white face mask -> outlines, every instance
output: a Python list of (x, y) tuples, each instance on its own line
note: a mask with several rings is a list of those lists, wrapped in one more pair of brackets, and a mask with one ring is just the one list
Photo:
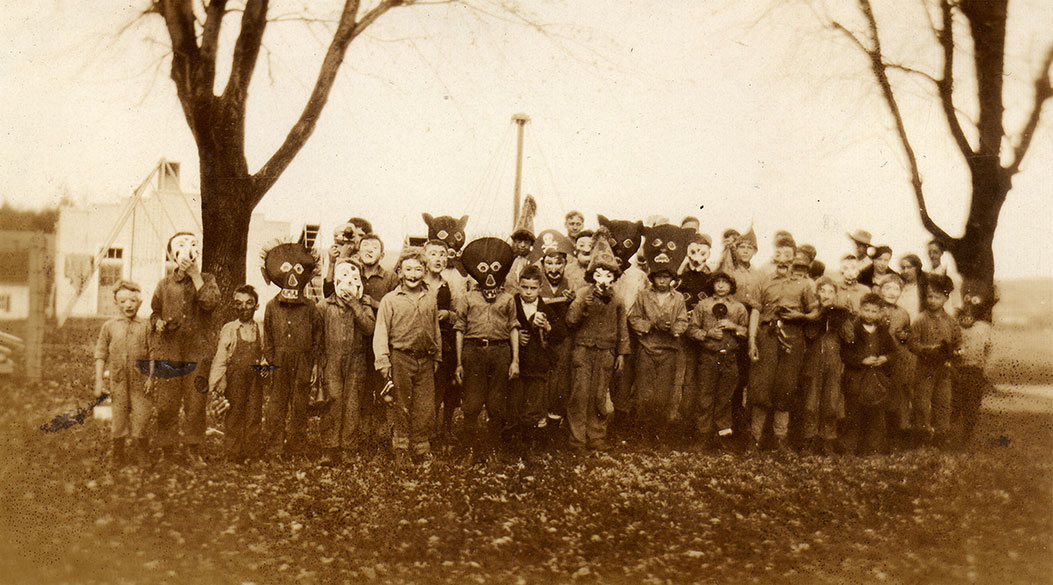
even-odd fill
[(602, 292), (608, 290), (613, 286), (615, 279), (614, 273), (607, 269), (597, 267), (593, 273), (593, 279), (597, 289)]
[(344, 262), (339, 264), (335, 267), (334, 274), (334, 286), (337, 296), (346, 301), (354, 299), (361, 299), (363, 292), (363, 288), (361, 274), (357, 266), (351, 263)]
[(687, 251), (687, 255), (690, 265), (694, 268), (700, 268), (707, 260), (711, 251), (710, 247), (699, 243), (692, 243), (688, 245)]
[(172, 239), (170, 243), (171, 255), (173, 261), (178, 265), (182, 265), (186, 263), (192, 264), (196, 264), (200, 255), (198, 240), (196, 236), (190, 235), (180, 235)]

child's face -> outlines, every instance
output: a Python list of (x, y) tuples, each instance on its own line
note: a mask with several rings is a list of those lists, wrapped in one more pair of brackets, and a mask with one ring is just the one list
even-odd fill
[(735, 248), (735, 255), (739, 262), (744, 263), (750, 262), (757, 251), (756, 247), (746, 242), (738, 244)]
[(716, 296), (720, 297), (724, 297), (730, 294), (731, 285), (725, 278), (720, 278), (713, 283), (713, 289)]
[(565, 226), (567, 230), (568, 236), (573, 237), (583, 230), (584, 223), (583, 218), (576, 216), (572, 216), (565, 219)]
[(810, 265), (811, 261), (808, 253), (804, 251), (798, 250), (794, 256), (794, 262), (797, 264)]
[(884, 273), (888, 270), (891, 259), (891, 253), (883, 253), (873, 259), (874, 271), (878, 273)]
[(425, 247), (424, 252), (428, 271), (433, 274), (440, 274), (448, 266), (448, 254), (446, 248), (433, 244)]
[(540, 284), (538, 280), (528, 278), (526, 279), (520, 279), (519, 284), (520, 294), (522, 299), (527, 302), (533, 302), (538, 298), (540, 290)]
[(670, 289), (672, 281), (672, 276), (666, 272), (662, 272), (653, 277), (654, 288), (659, 292), (668, 292)]
[(817, 289), (817, 294), (819, 301), (822, 306), (832, 306), (836, 297), (836, 290), (831, 284), (824, 284)]
[(360, 260), (364, 265), (371, 266), (376, 264), (382, 258), (382, 245), (377, 239), (367, 239), (360, 242), (358, 255)]
[(917, 269), (910, 261), (900, 262), (900, 274), (907, 283), (914, 283), (917, 279)]
[(841, 261), (840, 266), (842, 276), (849, 281), (853, 281), (857, 279), (859, 275), (859, 270), (857, 262), (855, 260), (846, 258)]
[(524, 256), (528, 255), (531, 250), (533, 242), (521, 239), (516, 239), (512, 241), (512, 245), (513, 253), (517, 256)]
[(420, 286), (425, 272), (425, 267), (420, 261), (414, 258), (408, 258), (403, 260), (401, 267), (401, 278), (403, 286), (410, 289), (415, 289)]
[(885, 302), (893, 305), (897, 303), (902, 293), (902, 287), (896, 282), (885, 282), (880, 289), (880, 295)]
[(244, 322), (248, 322), (252, 319), (257, 308), (257, 303), (248, 293), (235, 293), (233, 299), (233, 306), (238, 319)]
[(933, 243), (928, 245), (927, 250), (927, 254), (930, 260), (933, 265), (938, 265), (941, 259), (943, 254), (943, 249), (937, 244)]
[(939, 291), (931, 289), (927, 291), (926, 298), (926, 308), (931, 311), (937, 311), (943, 307), (948, 299), (948, 296)]
[(566, 264), (566, 257), (561, 255), (546, 255), (543, 260), (543, 267), (547, 277), (553, 281), (558, 281), (563, 275)]
[(141, 304), (141, 296), (139, 292), (133, 291), (126, 289), (121, 289), (115, 293), (115, 301), (121, 314), (127, 318), (131, 318), (136, 315)]
[(876, 323), (880, 316), (881, 310), (877, 304), (867, 303), (860, 306), (860, 317), (863, 322), (868, 325)]

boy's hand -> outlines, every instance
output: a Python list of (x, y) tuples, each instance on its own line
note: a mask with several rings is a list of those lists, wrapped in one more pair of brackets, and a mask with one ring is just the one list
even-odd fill
[(519, 344), (521, 348), (527, 346), (530, 340), (530, 335), (529, 331), (525, 330), (520, 330), (519, 335)]
[(463, 384), (464, 378), (464, 369), (462, 364), (458, 364), (454, 372), (454, 377), (455, 381), (458, 385)]
[(519, 365), (518, 361), (512, 361), (509, 368), (509, 380), (513, 380), (518, 377), (520, 372)]
[(724, 333), (723, 329), (718, 325), (709, 330), (707, 334), (709, 337), (718, 340), (722, 340)]
[(615, 371), (618, 372), (622, 371), (624, 367), (625, 355), (617, 355), (614, 366)]
[(166, 323), (163, 319), (157, 318), (154, 324), (155, 331), (159, 333), (163, 333), (165, 331), (165, 327)]
[(391, 379), (391, 370), (390, 366), (380, 367), (379, 371), (386, 381), (387, 380)]
[(329, 247), (328, 254), (330, 261), (334, 261), (339, 258), (341, 251), (341, 245), (334, 243)]
[(144, 387), (144, 395), (149, 398), (153, 392), (155, 382), (152, 377), (148, 377), (145, 382)]
[(793, 309), (788, 309), (783, 312), (782, 317), (783, 319), (792, 320), (799, 320), (805, 317), (805, 314), (797, 310)]
[(596, 296), (593, 290), (590, 288), (584, 295), (585, 304), (589, 306), (594, 306), (597, 302)]
[(104, 380), (96, 378), (93, 393), (93, 397), (97, 398), (101, 397), (104, 391)]
[(438, 318), (440, 322), (444, 322), (448, 320), (453, 316), (453, 312), (449, 310), (444, 309), (440, 309), (438, 312)]
[(760, 360), (759, 351), (755, 339), (749, 339), (748, 349), (749, 357), (752, 362), (757, 362)]
[(549, 322), (545, 313), (539, 311), (534, 314), (533, 320), (533, 324), (547, 331), (551, 330), (551, 326)]
[(888, 361), (888, 357), (883, 355), (881, 356), (876, 356), (874, 365), (877, 366), (881, 366), (887, 363)]
[(567, 301), (573, 301), (576, 295), (575, 291), (570, 289), (565, 289), (562, 294)]

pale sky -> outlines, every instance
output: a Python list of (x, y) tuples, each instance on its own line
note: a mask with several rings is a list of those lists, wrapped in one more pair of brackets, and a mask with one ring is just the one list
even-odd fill
[[(515, 112), (528, 113), (524, 189), (539, 200), (538, 228), (561, 226), (565, 210), (583, 210), (591, 228), (598, 212), (612, 218), (639, 219), (658, 213), (677, 223), (684, 215), (701, 215), (703, 230), (717, 238), (726, 227), (756, 226), (765, 258), (773, 231), (788, 228), (800, 243), (813, 242), (829, 265), (849, 249), (845, 231), (863, 227), (897, 252), (921, 251), (928, 236), (920, 225), (901, 150), (864, 60), (843, 40), (823, 29), (805, 3), (558, 0), (531, 2), (526, 16), (544, 25), (545, 35), (501, 12), (493, 0), (481, 4), (497, 18), (459, 5), (405, 7), (391, 11), (353, 43), (327, 108), (306, 147), (257, 209), (274, 219), (323, 224), (325, 230), (353, 215), (367, 216), (392, 247), (407, 233), (424, 233), (420, 213), (470, 215), (468, 233), (507, 233), (510, 227), (514, 140), (510, 119)], [(184, 189), (198, 190), (198, 158), (169, 77), (161, 19), (154, 17), (117, 34), (148, 1), (102, 3), (67, 0), (33, 3), (0, 0), (0, 76), (5, 113), (0, 118), (0, 196), (24, 207), (54, 203), (64, 192), (87, 204), (128, 196), (162, 157), (182, 163)], [(255, 171), (279, 143), (303, 106), (331, 33), (296, 22), (271, 23), (250, 93), (249, 164)], [(1053, 276), (1049, 231), (1053, 212), (1046, 196), (1053, 181), (1053, 108), (1050, 104), (1002, 214), (995, 249), (998, 278)], [(968, 198), (968, 174), (947, 134), (942, 112), (922, 81), (898, 85), (922, 169), (932, 217), (952, 234), (960, 233)], [(1006, 89), (1007, 127), (1014, 141), (1031, 102), (1030, 84), (1042, 52), (1053, 39), (1053, 7), (1039, 0), (1018, 0), (1011, 7)], [(879, 3), (878, 17), (912, 23), (888, 29), (886, 51), (922, 66), (941, 63), (936, 46), (926, 40), (921, 4), (896, 1), (892, 10)], [(964, 83), (958, 101), (964, 117), (976, 116)], [(313, 2), (317, 17), (337, 11), (335, 2)], [(229, 15), (227, 52), (240, 14)], [(274, 13), (308, 2), (274, 2)], [(969, 56), (960, 54), (957, 65), (967, 73)], [(774, 4), (787, 5), (765, 15), (764, 8)]]

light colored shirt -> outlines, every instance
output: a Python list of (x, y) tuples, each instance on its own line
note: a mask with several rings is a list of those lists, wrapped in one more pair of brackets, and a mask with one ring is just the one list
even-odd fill
[(147, 320), (137, 317), (129, 319), (122, 316), (108, 320), (102, 326), (94, 348), (94, 359), (103, 360), (110, 373), (110, 380), (115, 384), (125, 380), (129, 373), (136, 370), (136, 361), (148, 359), (148, 340), (149, 326)]
[(985, 369), (992, 346), (992, 327), (987, 321), (975, 321), (971, 327), (961, 327), (961, 343), (959, 353), (959, 363), (963, 366), (973, 366)]
[(374, 364), (377, 370), (390, 367), (390, 350), (430, 353), (436, 360), (441, 360), (441, 336), (435, 295), (427, 293), (426, 283), (421, 285), (424, 289), (418, 294), (406, 291), (400, 283), (394, 290), (383, 297), (378, 308), (373, 338)]
[(260, 324), (255, 321), (244, 323), (237, 319), (225, 324), (220, 331), (217, 349), (209, 374), (209, 388), (211, 392), (221, 391), (225, 384), (225, 376), (230, 359), (234, 355), (239, 340), (250, 343), (258, 339), (262, 342), (263, 337)]
[(483, 339), (491, 341), (505, 341), (510, 340), (512, 330), (518, 328), (514, 299), (513, 295), (506, 292), (500, 292), (493, 302), (488, 302), (479, 290), (473, 290), (454, 302), (457, 320), (454, 326), (455, 330), (463, 332), (466, 339)]

